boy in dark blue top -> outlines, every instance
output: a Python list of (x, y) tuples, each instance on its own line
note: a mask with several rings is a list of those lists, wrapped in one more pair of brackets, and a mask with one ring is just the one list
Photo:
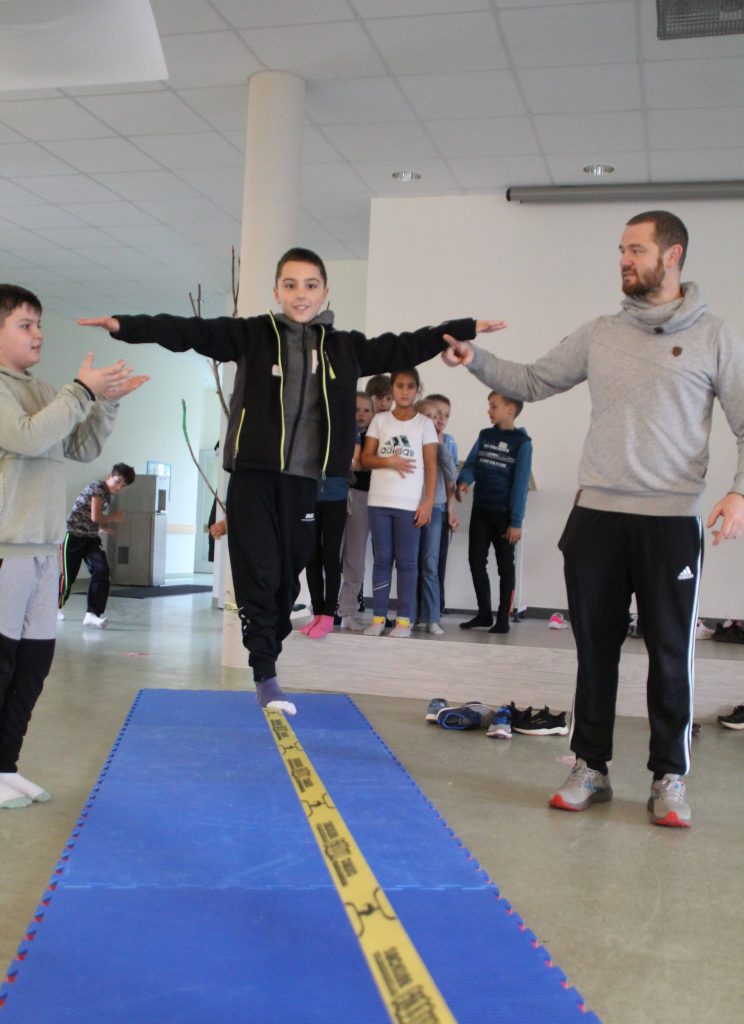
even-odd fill
[[(524, 403), (492, 391), (488, 399), (488, 409), (492, 427), (481, 431), (458, 476), (456, 495), (458, 499), (475, 483), (475, 490), (469, 532), (469, 563), (477, 600), (478, 611), (474, 618), (460, 624), (460, 628), (489, 627), (492, 633), (507, 633), (515, 586), (514, 547), (521, 537), (523, 520), (531, 471), (532, 443), (525, 429), (513, 427)], [(487, 570), (488, 553), (491, 543), (494, 547), (499, 577), (499, 603), (495, 625), (493, 621), (490, 583)]]

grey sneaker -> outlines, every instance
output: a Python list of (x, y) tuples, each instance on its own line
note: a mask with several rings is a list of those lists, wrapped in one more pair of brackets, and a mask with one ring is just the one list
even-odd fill
[(689, 806), (685, 801), (685, 784), (682, 776), (674, 774), (666, 774), (662, 779), (653, 781), (647, 807), (652, 816), (652, 823), (657, 825), (688, 828), (691, 824), (691, 811)]
[(572, 811), (584, 811), (593, 803), (611, 801), (613, 794), (608, 773), (604, 774), (589, 767), (583, 759), (577, 758), (576, 763), (563, 786), (550, 797), (549, 805), (555, 808)]

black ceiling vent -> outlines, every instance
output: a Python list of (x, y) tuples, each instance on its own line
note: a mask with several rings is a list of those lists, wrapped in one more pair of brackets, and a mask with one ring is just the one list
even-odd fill
[(657, 37), (662, 40), (716, 36), (744, 33), (744, 0), (657, 0)]

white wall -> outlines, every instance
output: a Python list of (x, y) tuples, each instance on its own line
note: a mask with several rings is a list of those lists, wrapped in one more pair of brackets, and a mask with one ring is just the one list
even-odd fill
[[(509, 330), (481, 338), (481, 344), (513, 360), (531, 362), (582, 322), (619, 307), (618, 241), (627, 218), (653, 205), (616, 203), (581, 206), (519, 205), (494, 196), (373, 200), (367, 290), (366, 332), (407, 329), (459, 316), (508, 320)], [(589, 399), (585, 384), (570, 392), (526, 407), (518, 422), (534, 437), (533, 471), (539, 489), (529, 495), (526, 523), (524, 601), (536, 607), (566, 607), (561, 561), (556, 545), (576, 491), (579, 458), (588, 422)], [(665, 204), (686, 221), (692, 244), (683, 277), (697, 281), (710, 307), (744, 334), (744, 295), (741, 260), (744, 249), (744, 202), (697, 202)], [(485, 388), (464, 369), (450, 370), (436, 359), (421, 369), (425, 391), (442, 391), (453, 399), (451, 429), (464, 456), (481, 428), (487, 425)], [(744, 616), (744, 541), (715, 548), (708, 544), (701, 602), (701, 614), (714, 617)], [(735, 463), (735, 443), (719, 407), (715, 415), (705, 504), (708, 508), (729, 489)], [(460, 565), (460, 582), (467, 577), (467, 566)]]
[[(43, 317), (44, 343), (42, 359), (36, 375), (58, 387), (74, 378), (88, 350), (95, 353), (95, 365), (107, 365), (122, 357), (139, 373), (149, 374), (152, 378), (141, 389), (122, 399), (116, 424), (102, 455), (92, 463), (80, 463), (68, 460), (66, 481), (68, 506), (86, 484), (107, 474), (113, 463), (122, 461), (132, 465), (137, 473), (146, 473), (148, 459), (171, 464), (172, 477), (166, 557), (166, 575), (189, 574), (193, 573), (197, 479), (197, 471), (190, 458), (182, 430), (181, 397), (187, 402), (187, 425), (190, 438), (197, 455), (201, 436), (209, 436), (213, 445), (219, 431), (219, 418), (211, 392), (211, 377), (206, 360), (192, 355), (174, 355), (153, 345), (131, 346), (115, 341), (103, 330), (79, 327), (73, 321), (45, 312)], [(206, 415), (215, 416), (215, 426), (208, 431), (204, 425)]]

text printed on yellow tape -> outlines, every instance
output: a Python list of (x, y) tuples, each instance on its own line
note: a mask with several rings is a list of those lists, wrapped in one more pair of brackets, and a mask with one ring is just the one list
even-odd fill
[(279, 751), (307, 817), (325, 862), (358, 940), (361, 949), (391, 1020), (397, 1024), (457, 1024), (455, 1019), (414, 945), (396, 914), (309, 758), (281, 712), (263, 709)]

